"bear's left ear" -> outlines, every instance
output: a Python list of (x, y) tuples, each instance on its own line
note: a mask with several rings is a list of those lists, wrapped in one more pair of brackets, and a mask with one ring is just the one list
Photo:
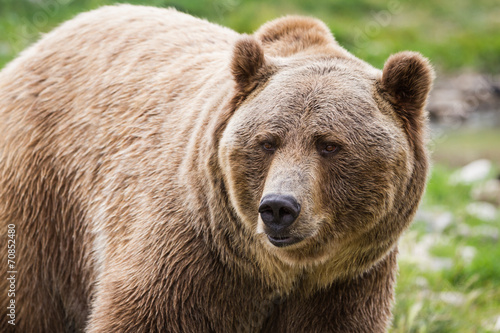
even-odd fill
[(434, 75), (433, 69), (426, 58), (415, 52), (407, 52), (398, 53), (391, 56), (386, 62), (384, 66), (381, 82), (381, 86), (385, 96), (396, 108), (396, 111), (407, 124), (413, 130), (419, 130), (418, 126), (420, 125), (424, 114), (424, 109), (428, 94), (431, 88)]
[(249, 36), (244, 36), (237, 40), (234, 46), (230, 69), (236, 83), (237, 90), (237, 94), (241, 96), (245, 96), (253, 90), (259, 81), (259, 75), (266, 64), (266, 62), (263, 49), (259, 42), (254, 38)]

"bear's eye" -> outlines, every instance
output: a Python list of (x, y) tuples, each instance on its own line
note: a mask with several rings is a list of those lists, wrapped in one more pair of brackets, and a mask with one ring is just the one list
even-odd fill
[(262, 148), (266, 151), (271, 153), (275, 151), (276, 149), (275, 145), (273, 143), (269, 142), (266, 142), (262, 143)]
[(333, 143), (320, 143), (318, 147), (318, 149), (321, 155), (325, 156), (330, 155), (336, 153), (339, 149), (338, 145), (337, 145)]

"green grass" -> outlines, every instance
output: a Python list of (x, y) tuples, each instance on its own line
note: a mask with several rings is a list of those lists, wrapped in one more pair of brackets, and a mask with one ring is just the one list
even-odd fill
[[(496, 0), (457, 1), (447, 0), (440, 1), (376, 0), (335, 0), (300, 1), (296, 0), (207, 0), (129, 0), (128, 3), (144, 4), (162, 7), (175, 7), (181, 10), (230, 27), (240, 32), (251, 33), (266, 21), (287, 14), (304, 14), (318, 17), (327, 23), (341, 44), (356, 55), (378, 67), (382, 67), (384, 62), (391, 53), (407, 49), (419, 51), (430, 58), (439, 70), (450, 71), (467, 68), (489, 73), (500, 73), (500, 8)], [(0, 68), (20, 51), (38, 39), (41, 32), (46, 32), (80, 12), (96, 8), (102, 5), (125, 1), (107, 0), (0, 0)]]
[[(500, 316), (500, 246), (498, 238), (500, 227), (500, 215), (497, 208), (497, 218), (492, 221), (483, 221), (467, 213), (466, 206), (473, 201), (470, 195), (472, 188), (477, 185), (450, 185), (449, 178), (454, 170), (438, 164), (433, 170), (421, 208), (425, 212), (450, 212), (453, 216), (451, 224), (442, 231), (430, 231), (429, 220), (417, 216), (415, 222), (400, 242), (401, 251), (399, 276), (397, 286), (392, 333), (415, 332), (427, 333), (462, 332), (492, 332), (496, 322)], [(447, 262), (450, 264), (432, 268), (421, 263), (423, 254), (415, 249), (423, 243), (425, 238), (433, 240), (427, 250), (428, 260), (439, 262)], [(477, 233), (473, 231), (484, 227), (497, 231), (489, 233)], [(474, 257), (467, 260), (464, 256), (464, 249), (475, 252)]]
[(433, 158), (436, 162), (454, 166), (459, 166), (479, 158), (486, 158), (495, 162), (500, 166), (500, 130), (497, 128), (472, 128), (466, 129), (462, 128), (458, 128), (453, 130), (449, 129), (436, 134), (431, 141), (430, 147), (433, 152)]

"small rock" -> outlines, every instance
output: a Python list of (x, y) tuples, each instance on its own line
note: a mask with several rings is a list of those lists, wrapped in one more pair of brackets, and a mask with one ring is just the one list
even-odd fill
[(430, 257), (428, 261), (424, 266), (424, 268), (426, 268), (431, 271), (438, 272), (444, 270), (450, 270), (453, 266), (453, 261), (451, 258), (437, 257)]
[[(500, 103), (499, 92), (500, 81), (498, 77), (480, 75), (476, 73), (462, 73), (464, 74), (446, 77), (442, 75), (435, 83), (428, 102), (428, 109), (433, 120), (445, 125), (452, 125), (464, 122), (472, 123), (473, 118), (479, 119), (479, 124), (484, 124), (484, 119), (480, 119), (489, 112), (499, 110)], [(492, 123), (495, 124), (496, 120)]]
[(460, 247), (457, 251), (459, 255), (466, 265), (470, 265), (475, 257), (477, 253), (477, 249), (475, 247), (471, 246), (465, 246), (464, 247)]
[(462, 168), (451, 175), (450, 180), (451, 184), (471, 184), (479, 181), (484, 180), (488, 177), (492, 169), (492, 162), (488, 160), (484, 159), (480, 159), (472, 162)]
[(453, 261), (451, 258), (437, 257), (432, 256), (429, 252), (432, 247), (439, 244), (449, 244), (450, 239), (441, 234), (434, 233), (432, 234), (427, 234), (421, 237), (421, 239), (417, 241), (417, 232), (408, 232), (403, 238), (400, 244), (400, 260), (417, 265), (421, 270), (436, 271), (440, 271), (450, 269), (453, 267)]
[(460, 92), (457, 90), (444, 90), (440, 91), (435, 91), (431, 100), (430, 100), (427, 108), (434, 119), (438, 119), (442, 124), (451, 125), (462, 122), (468, 117), (468, 111), (467, 104), (461, 100), (459, 96)]
[(429, 285), (429, 284), (428, 280), (425, 277), (421, 276), (417, 276), (415, 280), (415, 285), (421, 289), (427, 289)]
[(499, 238), (499, 229), (494, 227), (484, 226), (470, 227), (464, 224), (463, 224), (458, 227), (458, 235), (465, 237), (480, 237), (486, 240), (492, 240), (496, 242)]
[(467, 299), (465, 295), (461, 293), (457, 292), (442, 292), (438, 294), (438, 298), (442, 301), (448, 304), (456, 306), (460, 306), (464, 304), (465, 303)]
[(470, 215), (484, 221), (492, 221), (496, 219), (497, 214), (497, 210), (495, 206), (489, 203), (485, 202), (475, 202), (468, 204), (466, 207), (466, 212)]
[(454, 218), (452, 213), (447, 211), (442, 212), (426, 211), (419, 210), (415, 219), (422, 221), (426, 223), (429, 231), (434, 232), (442, 233), (445, 229), (453, 223)]
[(499, 315), (496, 321), (495, 325), (493, 329), (496, 332), (500, 332), (500, 317)]
[(448, 212), (443, 212), (435, 215), (434, 219), (430, 221), (430, 224), (433, 230), (439, 232), (443, 232), (447, 227), (451, 225), (453, 221), (453, 217), (452, 213)]
[(471, 194), (474, 199), (480, 201), (484, 201), (489, 202), (497, 206), (500, 206), (500, 179), (491, 179), (484, 183), (485, 184), (480, 184), (474, 187)]
[(473, 228), (473, 234), (477, 236), (482, 237), (485, 239), (489, 239), (494, 241), (498, 241), (499, 239), (499, 229), (494, 227), (486, 226), (479, 226)]

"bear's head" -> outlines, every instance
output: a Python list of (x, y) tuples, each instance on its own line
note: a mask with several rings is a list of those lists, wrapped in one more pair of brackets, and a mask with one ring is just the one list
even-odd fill
[(427, 153), (424, 145), (426, 124), (425, 103), (433, 78), (433, 72), (426, 59), (417, 53), (403, 52), (389, 57), (382, 72), (354, 57), (338, 45), (324, 24), (313, 19), (288, 17), (267, 24), (254, 35), (241, 37), (234, 46), (231, 69), (236, 86), (231, 115), (221, 132), (219, 142), (219, 160), (230, 202), (248, 233), (254, 235), (263, 249), (290, 265), (327, 264), (339, 274), (359, 273), (369, 268), (392, 249), (401, 233), (410, 223), (423, 192), (427, 173)]

